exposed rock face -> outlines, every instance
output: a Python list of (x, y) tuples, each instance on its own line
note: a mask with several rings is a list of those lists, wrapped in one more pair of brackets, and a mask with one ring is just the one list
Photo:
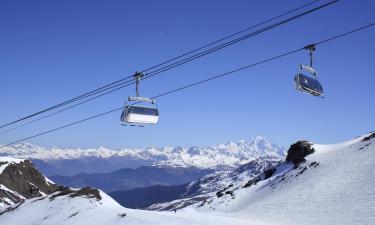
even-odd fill
[(292, 163), (296, 166), (297, 166), (301, 163), (305, 162), (305, 158), (306, 156), (315, 152), (314, 148), (311, 147), (312, 145), (313, 144), (307, 141), (299, 141), (294, 144), (292, 144), (287, 153), (286, 162), (291, 163)]
[(98, 201), (102, 199), (99, 190), (87, 187), (80, 189), (73, 189), (52, 183), (43, 174), (39, 172), (29, 160), (23, 160), (0, 157), (0, 207), (5, 205), (8, 209), (3, 212), (14, 210), (19, 204), (16, 203), (22, 203), (27, 199), (36, 198), (38, 200), (48, 197), (52, 201), (57, 197), (62, 196), (90, 198), (96, 199)]
[(60, 186), (59, 186), (55, 194), (54, 194), (49, 198), (52, 200), (56, 198), (56, 197), (63, 196), (67, 195), (73, 198), (79, 196), (87, 198), (94, 198), (99, 201), (100, 200), (102, 199), (99, 190), (88, 187), (84, 187), (84, 188), (78, 190), (74, 190), (68, 187)]
[(276, 169), (276, 167), (275, 167), (273, 168), (272, 168), (268, 170), (267, 169), (264, 173), (264, 179), (268, 179), (269, 178), (275, 173)]
[[(21, 202), (25, 199), (28, 199), (36, 197), (40, 197), (44, 195), (53, 193), (57, 190), (58, 186), (47, 179), (37, 170), (29, 160), (21, 160), (18, 162), (6, 162), (2, 161), (0, 166), (4, 167), (0, 173), (0, 205), (3, 204), (8, 205), (17, 203)], [(0, 161), (4, 159), (0, 159)]]
[(368, 136), (362, 139), (362, 141), (368, 141), (373, 138), (375, 138), (375, 132), (371, 132), (371, 135)]
[(28, 159), (18, 164), (11, 164), (4, 169), (0, 176), (0, 183), (6, 187), (20, 194), (26, 198), (40, 197), (42, 192), (46, 194), (49, 194), (57, 190), (57, 185), (52, 183), (48, 182), (45, 178), (32, 164)]

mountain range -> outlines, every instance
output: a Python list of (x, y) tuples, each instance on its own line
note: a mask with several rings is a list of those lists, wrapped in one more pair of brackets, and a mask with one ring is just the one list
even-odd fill
[(171, 185), (178, 185), (190, 182), (208, 174), (214, 171), (211, 169), (204, 169), (192, 167), (160, 166), (142, 166), (137, 168), (127, 168), (121, 169), (108, 173), (82, 173), (72, 176), (65, 176), (57, 175), (48, 177), (52, 180), (57, 183), (76, 188), (80, 188), (88, 186), (98, 188), (106, 192), (119, 191), (119, 190), (123, 191), (143, 187), (147, 187), (157, 185), (162, 185), (166, 186)]
[[(30, 161), (0, 156), (0, 224), (30, 225), (51, 224), (87, 225), (92, 224), (104, 225), (119, 224), (133, 224), (144, 225), (153, 224), (178, 225), (209, 224), (226, 225), (233, 224), (244, 225), (297, 224), (301, 225), (332, 224), (350, 225), (355, 224), (369, 225), (374, 223), (375, 201), (375, 175), (372, 171), (375, 166), (375, 133), (370, 133), (346, 142), (330, 145), (315, 144), (307, 141), (299, 141), (291, 145), (284, 159), (265, 166), (261, 163), (249, 163), (222, 174), (215, 172), (188, 185), (192, 194), (189, 198), (210, 193), (205, 199), (178, 208), (177, 212), (140, 210), (124, 208), (102, 191), (90, 188), (74, 189), (55, 184), (38, 171)], [(165, 210), (177, 209), (172, 202), (163, 204), (171, 206)]]
[(109, 195), (122, 205), (122, 206), (132, 208), (146, 208), (150, 210), (173, 210), (186, 207), (187, 206), (204, 200), (214, 196), (217, 191), (223, 189), (231, 182), (246, 182), (249, 178), (254, 177), (273, 167), (282, 161), (277, 157), (266, 156), (268, 157), (260, 157), (236, 168), (231, 170), (222, 170), (214, 171), (204, 176), (199, 177), (191, 182), (185, 184), (164, 186), (160, 185), (138, 188), (130, 190), (126, 190), (110, 192)]
[(281, 159), (285, 157), (285, 149), (271, 142), (263, 137), (256, 137), (247, 141), (243, 140), (236, 142), (230, 142), (209, 147), (200, 147), (194, 146), (189, 148), (175, 147), (171, 147), (135, 149), (108, 149), (103, 147), (92, 149), (46, 148), (27, 143), (18, 144), (0, 149), (0, 156), (8, 156), (16, 158), (30, 159), (42, 172), (48, 176), (58, 175), (69, 176), (75, 175), (81, 173), (107, 173), (126, 168), (134, 168), (153, 165), (158, 166), (192, 167), (204, 169), (212, 169), (233, 168), (251, 161), (261, 156), (269, 156), (278, 157)]

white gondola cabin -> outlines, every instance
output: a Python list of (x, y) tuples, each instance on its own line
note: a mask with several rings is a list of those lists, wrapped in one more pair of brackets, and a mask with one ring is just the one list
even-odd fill
[(155, 103), (151, 107), (136, 105), (129, 105), (125, 106), (123, 111), (121, 115), (121, 121), (125, 123), (144, 124), (157, 124), (159, 117), (159, 113)]
[(152, 124), (157, 124), (159, 117), (159, 112), (157, 107), (156, 100), (148, 98), (139, 96), (139, 84), (140, 78), (144, 76), (143, 73), (139, 73), (137, 72), (134, 76), (136, 80), (136, 93), (137, 97), (129, 97), (125, 105), (121, 115), (120, 120), (124, 123), (123, 125), (137, 126), (143, 127), (143, 125)]

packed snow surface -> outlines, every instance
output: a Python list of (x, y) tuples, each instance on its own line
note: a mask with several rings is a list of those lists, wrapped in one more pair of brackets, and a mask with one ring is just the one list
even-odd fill
[(103, 200), (90, 199), (79, 197), (72, 198), (68, 196), (63, 196), (50, 200), (48, 197), (28, 200), (13, 211), (0, 215), (0, 224), (35, 225), (50, 225), (54, 224), (65, 225), (122, 225), (148, 225), (152, 224), (159, 225), (181, 225), (204, 224), (232, 225), (236, 224), (241, 225), (261, 225), (261, 223), (254, 222), (250, 223), (246, 220), (242, 219), (238, 219), (229, 215), (213, 213), (199, 213), (192, 210), (181, 213), (167, 212), (160, 212), (139, 210), (125, 209), (104, 193), (100, 192)]
[[(363, 142), (366, 135), (347, 142), (333, 145), (312, 145), (316, 152), (306, 157), (307, 161), (294, 170), (291, 164), (285, 164), (277, 168), (275, 174), (270, 178), (248, 188), (242, 188), (235, 191), (234, 197), (226, 196), (214, 200), (198, 210), (207, 211), (225, 212), (250, 221), (254, 219), (264, 221), (273, 224), (285, 225), (290, 224), (306, 225), (329, 224), (351, 225), (356, 224), (374, 224), (375, 220), (375, 138)], [(315, 162), (320, 164), (311, 164)]]

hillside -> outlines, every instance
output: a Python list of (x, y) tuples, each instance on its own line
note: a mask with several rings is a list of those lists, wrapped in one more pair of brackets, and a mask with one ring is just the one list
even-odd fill
[[(36, 169), (30, 161), (26, 160), (0, 157), (1, 186), (0, 193), (5, 194), (0, 196), (0, 224), (35, 225), (50, 225), (55, 224), (64, 225), (87, 225), (136, 224), (140, 225), (157, 224), (168, 224), (172, 225), (177, 224), (199, 224), (204, 221), (214, 224), (221, 224), (226, 225), (235, 224), (246, 225), (247, 221), (226, 216), (210, 215), (206, 213), (201, 213), (197, 214), (196, 212), (180, 214), (128, 209), (124, 208), (103, 192), (99, 190), (90, 188), (74, 189), (54, 184)], [(8, 179), (8, 175), (12, 175), (12, 179)], [(12, 199), (13, 195), (20, 198)]]
[(242, 186), (234, 185), (228, 189), (232, 191), (233, 195), (225, 195), (208, 200), (205, 204), (195, 206), (200, 212), (208, 212), (213, 210), (217, 212), (228, 213), (242, 219), (261, 221), (271, 224), (297, 224), (304, 225), (327, 224), (372, 224), (375, 220), (375, 175), (372, 171), (375, 167), (375, 133), (371, 133), (347, 142), (331, 145), (322, 145), (305, 142), (298, 142), (289, 149), (286, 162), (276, 168), (267, 180), (264, 176), (249, 181), (248, 185)]
[(216, 171), (194, 181), (185, 186), (185, 190), (179, 197), (170, 202), (162, 202), (152, 205), (147, 209), (154, 210), (173, 210), (183, 208), (195, 203), (205, 201), (216, 196), (221, 190), (224, 194), (229, 187), (245, 185), (249, 180), (259, 176), (268, 170), (275, 167), (282, 161), (277, 157), (259, 157), (235, 169), (228, 171)]

